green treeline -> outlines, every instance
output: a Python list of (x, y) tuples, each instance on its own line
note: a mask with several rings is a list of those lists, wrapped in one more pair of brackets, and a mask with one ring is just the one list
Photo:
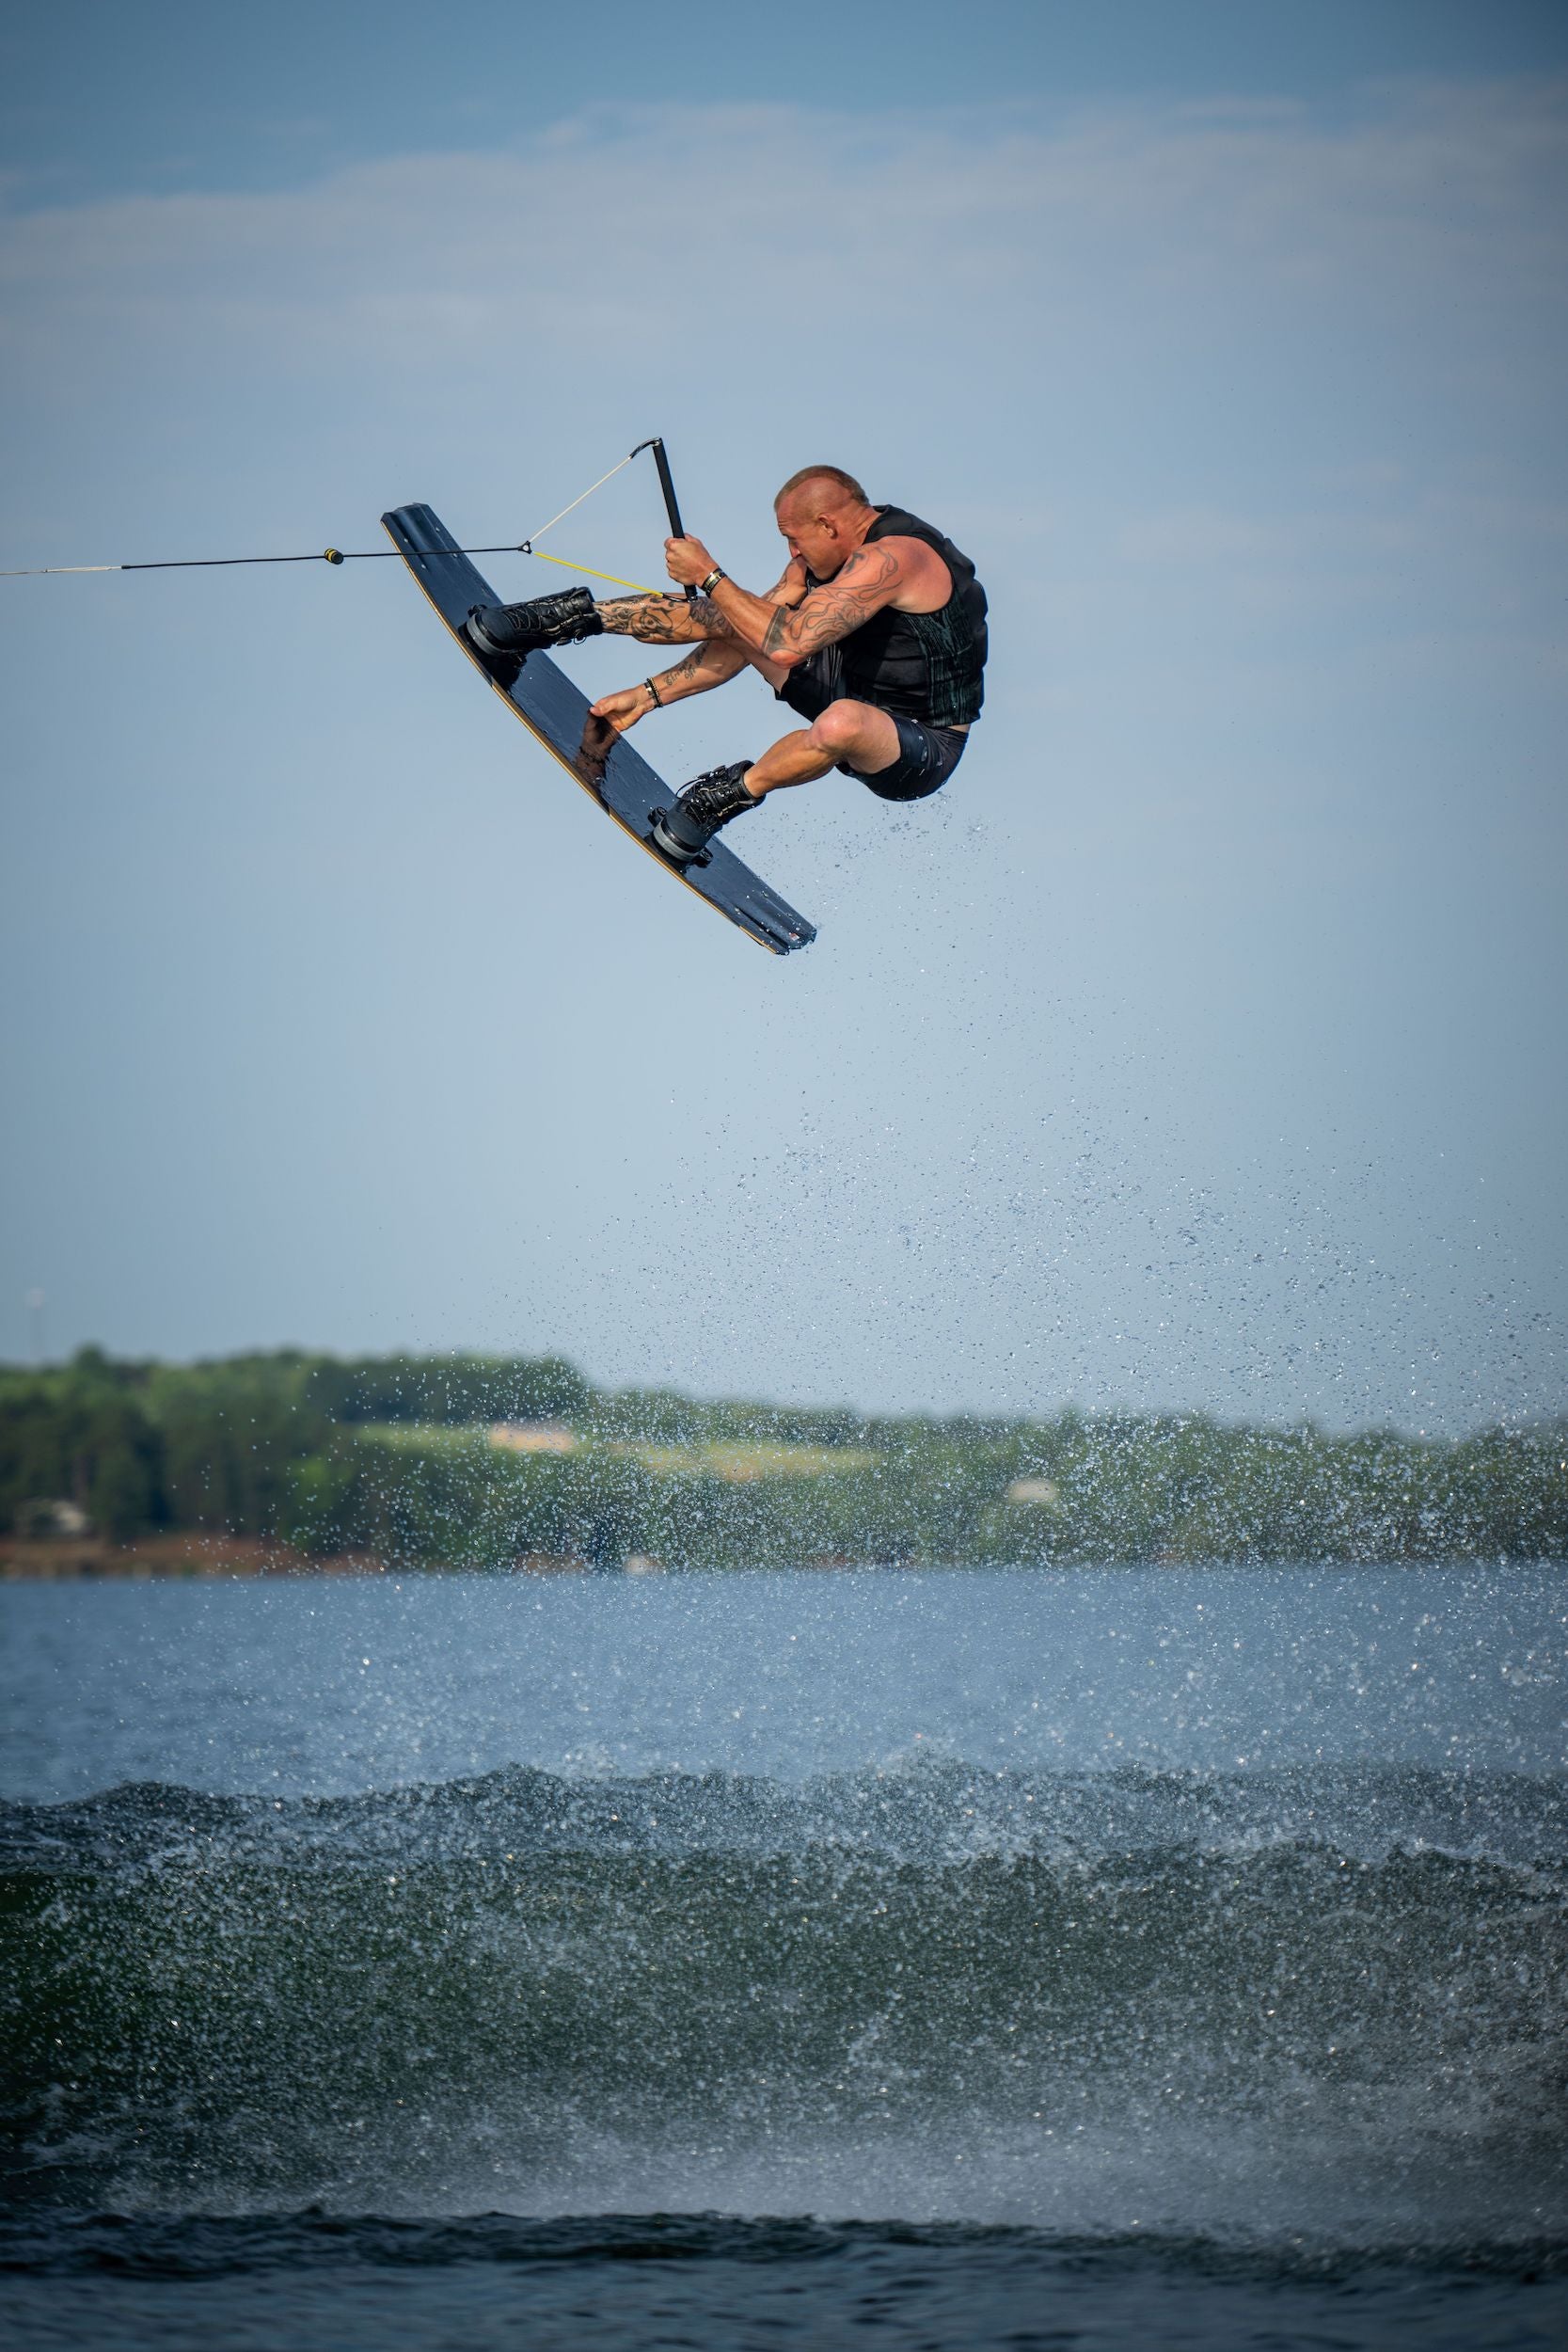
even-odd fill
[[(73, 1503), (103, 1535), (121, 1542), (164, 1529), (263, 1536), (320, 1556), (360, 1551), (392, 1564), (500, 1568), (528, 1554), (577, 1557), (608, 1566), (642, 1553), (672, 1566), (785, 1565), (821, 1560), (970, 1564), (1568, 1557), (1568, 1422), (1488, 1432), (1457, 1441), (1228, 1427), (1200, 1415), (1085, 1417), (1069, 1410), (1052, 1420), (890, 1417), (694, 1401), (671, 1391), (596, 1391), (564, 1361), (453, 1357), (344, 1360), (286, 1350), (181, 1367), (113, 1360), (90, 1348), (61, 1368), (0, 1371), (0, 1530), (27, 1534), (51, 1503)], [(519, 1451), (491, 1441), (493, 1424), (556, 1425), (555, 1451)]]

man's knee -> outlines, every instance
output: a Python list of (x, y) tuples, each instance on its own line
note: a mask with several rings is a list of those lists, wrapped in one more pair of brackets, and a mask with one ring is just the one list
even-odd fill
[(867, 748), (867, 723), (875, 715), (866, 705), (848, 700), (839, 700), (829, 705), (815, 721), (812, 729), (813, 739), (838, 759)]

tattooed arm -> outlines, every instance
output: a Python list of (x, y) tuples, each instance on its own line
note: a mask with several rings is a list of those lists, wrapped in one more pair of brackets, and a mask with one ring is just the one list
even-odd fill
[(673, 667), (657, 675), (651, 683), (657, 690), (657, 702), (647, 682), (606, 695), (592, 706), (591, 717), (608, 721), (622, 734), (656, 707), (715, 689), (748, 666), (748, 654), (735, 640), (713, 640), (700, 645)]
[[(737, 633), (711, 598), (702, 598), (693, 603), (683, 595), (644, 595), (603, 601), (595, 608), (607, 633), (624, 634), (648, 644), (680, 644), (733, 638)], [(793, 560), (773, 588), (763, 597), (747, 597), (746, 602), (771, 612), (782, 606), (797, 604), (806, 595), (805, 570)]]
[(654, 680), (661, 705), (709, 691), (732, 678), (749, 664), (745, 649), (733, 640), (712, 641), (695, 650), (672, 668), (657, 675)]
[[(808, 660), (814, 653), (848, 636), (874, 614), (910, 591), (909, 560), (903, 550), (912, 545), (917, 561), (921, 551), (919, 543), (886, 541), (860, 546), (847, 558), (832, 580), (784, 603), (776, 596), (759, 598), (726, 578), (717, 582), (708, 603), (745, 647), (787, 670)], [(707, 567), (697, 577), (705, 578), (714, 565), (699, 541), (671, 540), (666, 549), (671, 570), (678, 579), (701, 561)]]
[[(657, 704), (645, 683), (601, 697), (592, 707), (592, 716), (609, 721), (622, 733), (655, 707), (715, 689), (738, 674), (752, 659), (746, 647), (706, 601), (692, 609), (685, 599), (641, 597), (604, 603), (598, 608), (608, 631), (631, 635), (645, 643), (683, 642), (682, 638), (655, 635), (650, 617), (662, 628), (664, 612), (672, 607), (677, 627), (693, 609), (698, 618), (710, 613), (720, 624), (686, 659), (654, 677)], [(764, 601), (768, 611), (785, 609), (806, 596), (804, 570), (793, 561)]]
[(795, 609), (774, 611), (767, 624), (760, 651), (787, 669), (810, 659), (814, 653), (852, 634), (878, 612), (893, 602), (908, 583), (898, 552), (884, 542), (860, 547), (847, 558), (834, 578), (810, 593)]

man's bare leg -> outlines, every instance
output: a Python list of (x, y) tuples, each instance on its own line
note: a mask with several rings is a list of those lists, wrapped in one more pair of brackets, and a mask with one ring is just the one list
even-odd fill
[(740, 761), (692, 779), (673, 806), (656, 814), (652, 836), (655, 846), (681, 865), (705, 856), (711, 834), (738, 816), (754, 809), (768, 791), (807, 782), (846, 762), (870, 775), (894, 763), (899, 753), (897, 732), (888, 715), (866, 705), (846, 699), (832, 704), (811, 725), (784, 737), (752, 767)]
[(687, 644), (731, 638), (733, 630), (710, 600), (648, 593), (596, 604), (586, 587), (578, 586), (513, 604), (471, 607), (465, 627), (477, 650), (491, 659), (524, 658), (533, 650), (557, 647), (606, 633), (627, 635), (654, 644)]
[(847, 699), (832, 703), (809, 727), (795, 731), (781, 739), (747, 771), (746, 787), (755, 800), (770, 791), (813, 781), (843, 764), (869, 775), (894, 764), (900, 755), (899, 738), (888, 713), (865, 704)]
[(679, 595), (648, 594), (599, 602), (594, 609), (605, 633), (626, 635), (645, 644), (684, 644), (734, 637), (731, 628), (708, 598), (692, 601)]

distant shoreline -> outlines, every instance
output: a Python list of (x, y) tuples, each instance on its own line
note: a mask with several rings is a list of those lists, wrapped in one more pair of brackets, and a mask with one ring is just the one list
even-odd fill
[[(333, 1578), (432, 1578), (472, 1576), (598, 1577), (601, 1581), (696, 1572), (639, 1557), (607, 1569), (575, 1555), (529, 1554), (482, 1568), (423, 1560), (392, 1563), (366, 1554), (311, 1555), (279, 1544), (256, 1539), (181, 1534), (123, 1545), (62, 1540), (28, 1542), (0, 1538), (0, 1584)], [(889, 1561), (838, 1556), (805, 1559), (781, 1566), (776, 1561), (705, 1571), (728, 1576), (761, 1572), (780, 1574), (950, 1572), (1041, 1570), (1067, 1575), (1129, 1568), (1180, 1571), (1307, 1567), (1350, 1572), (1478, 1565), (1474, 1556), (1457, 1555), (1450, 1561), (1411, 1560), (1196, 1561), (1180, 1558), (993, 1562)], [(1551, 1564), (1537, 1559), (1501, 1564), (1539, 1566)]]
[(1462, 1439), (1226, 1425), (1198, 1413), (942, 1419), (693, 1399), (672, 1391), (598, 1391), (562, 1359), (395, 1357), (344, 1360), (289, 1350), (180, 1367), (114, 1359), (88, 1348), (64, 1366), (0, 1370), (0, 1576), (36, 1580), (396, 1573), (418, 1568), (544, 1573), (879, 1567), (920, 1562), (945, 1567), (1538, 1559), (1568, 1556), (1568, 1421), (1482, 1430)]
[[(578, 1555), (532, 1553), (508, 1558), (488, 1568), (458, 1567), (433, 1562), (389, 1562), (367, 1553), (314, 1555), (277, 1542), (258, 1538), (179, 1531), (121, 1544), (94, 1538), (0, 1539), (0, 1582), (200, 1580), (301, 1577), (491, 1575), (570, 1576), (574, 1575), (650, 1576), (666, 1574), (666, 1564), (637, 1555), (607, 1570)], [(817, 1574), (825, 1570), (884, 1569), (896, 1564), (833, 1556), (794, 1563), (794, 1571)]]
[(120, 1544), (94, 1539), (0, 1539), (0, 1581), (147, 1581), (156, 1579), (366, 1574), (387, 1573), (386, 1564), (366, 1556), (311, 1557), (290, 1547), (258, 1538), (215, 1536), (187, 1531)]

